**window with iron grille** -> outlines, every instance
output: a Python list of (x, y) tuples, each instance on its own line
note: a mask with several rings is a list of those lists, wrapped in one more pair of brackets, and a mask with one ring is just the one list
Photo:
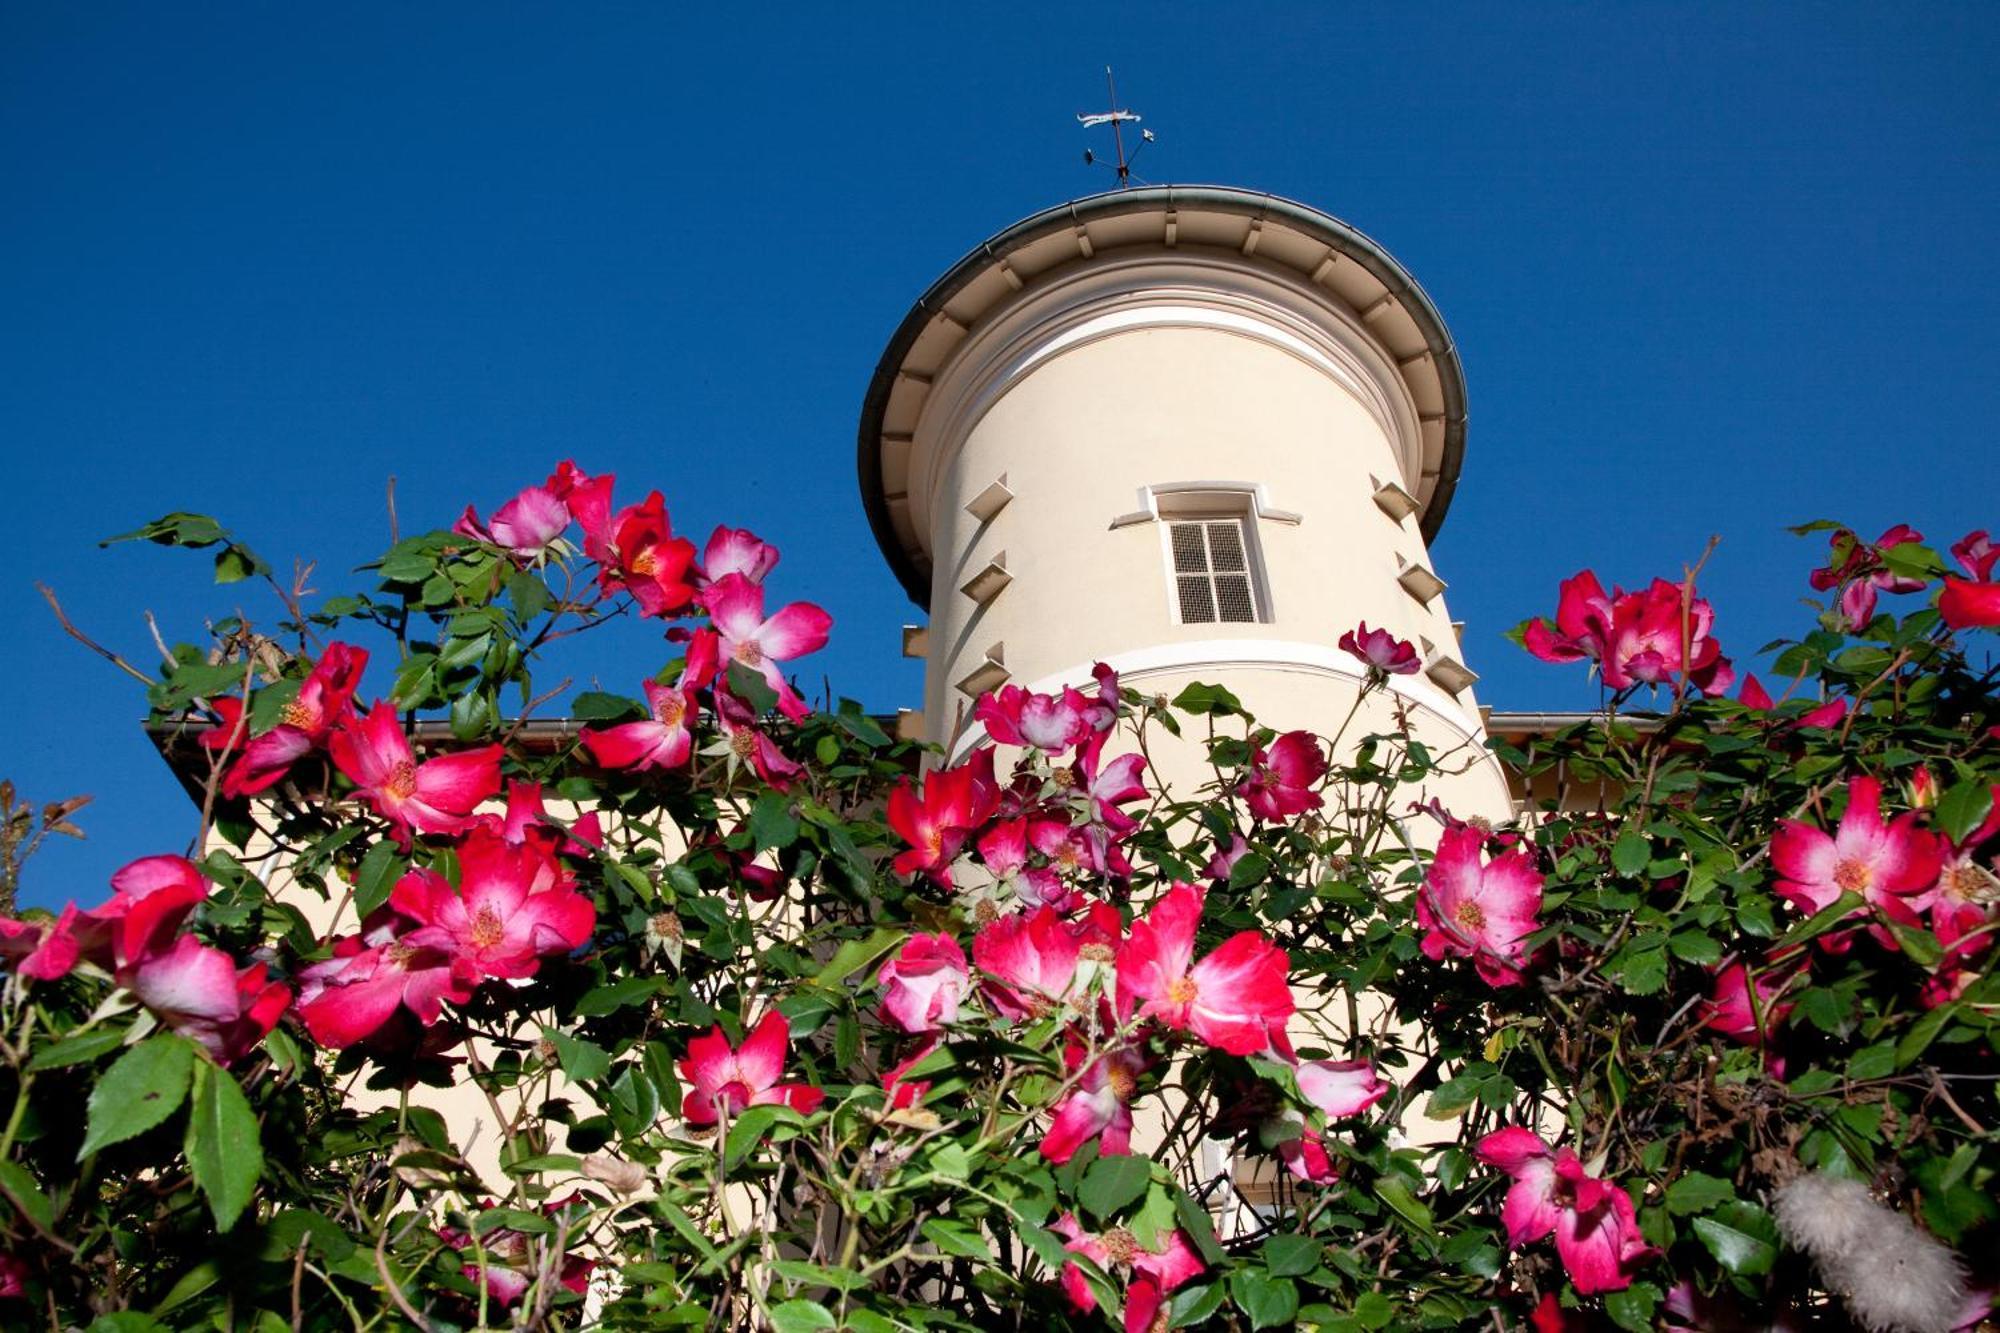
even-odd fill
[(1179, 619), (1184, 624), (1225, 623), (1253, 623), (1260, 620), (1258, 591), (1243, 520), (1238, 518), (1207, 518), (1196, 520), (1170, 520), (1167, 525)]

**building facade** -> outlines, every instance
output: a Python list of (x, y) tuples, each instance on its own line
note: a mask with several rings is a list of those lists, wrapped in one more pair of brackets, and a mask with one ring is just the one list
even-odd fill
[[(1423, 667), (1370, 698), (1348, 735), (1397, 730), (1421, 740), (1453, 770), (1433, 790), (1454, 810), (1503, 817), (1513, 808), (1506, 776), (1486, 749), (1482, 719), (1427, 545), (1443, 521), (1457, 482), (1466, 436), (1464, 379), (1448, 330), (1422, 287), (1379, 245), (1338, 219), (1278, 197), (1224, 187), (1143, 187), (1092, 196), (1026, 218), (976, 247), (920, 297), (891, 340), (865, 397), (857, 450), (868, 520), (891, 567), (927, 621), (905, 629), (905, 652), (927, 663), (923, 706), (903, 718), (904, 730), (960, 755), (981, 736), (970, 710), (979, 694), (1011, 681), (1037, 691), (1088, 683), (1093, 662), (1108, 661), (1130, 687), (1170, 696), (1194, 680), (1226, 684), (1264, 724), (1330, 734), (1355, 705), (1366, 669), (1336, 643), (1363, 621), (1419, 646)], [(1168, 784), (1199, 772), (1199, 753), (1155, 757)]]

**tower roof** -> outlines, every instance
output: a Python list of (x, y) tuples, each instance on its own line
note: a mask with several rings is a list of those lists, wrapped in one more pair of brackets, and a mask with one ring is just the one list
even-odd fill
[(892, 336), (868, 387), (859, 424), (857, 459), (863, 502), (876, 539), (905, 590), (917, 605), (929, 607), (931, 569), (925, 541), (910, 519), (907, 486), (909, 453), (927, 389), (961, 342), (990, 314), (1046, 273), (1134, 247), (1237, 252), (1248, 260), (1291, 270), (1347, 306), (1393, 356), (1423, 428), (1423, 464), (1414, 492), (1426, 541), (1436, 536), (1455, 489), (1464, 449), (1466, 391), (1457, 351), (1439, 312), (1415, 279), (1379, 244), (1346, 222), (1287, 198), (1226, 186), (1151, 186), (1107, 192), (1051, 207), (1015, 223), (964, 255), (917, 300)]

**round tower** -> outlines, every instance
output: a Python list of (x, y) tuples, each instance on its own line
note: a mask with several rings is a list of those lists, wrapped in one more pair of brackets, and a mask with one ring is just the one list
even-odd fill
[(1362, 620), (1417, 645), (1424, 661), (1352, 724), (1348, 737), (1402, 728), (1464, 770), (1435, 786), (1455, 811), (1504, 815), (1510, 806), (1504, 776), (1488, 756), (1467, 668), (1427, 550), (1453, 495), (1465, 443), (1465, 386), (1455, 348), (1436, 308), (1410, 275), (1379, 245), (1344, 222), (1295, 202), (1235, 188), (1173, 186), (1119, 190), (1048, 209), (1008, 228), (964, 256), (915, 303), (883, 354), (862, 409), (858, 456), (863, 501), (884, 555), (929, 623), (905, 629), (905, 653), (927, 660), (924, 708), (909, 724), (956, 755), (983, 733), (969, 718), (977, 695), (1011, 680), (1036, 691), (1089, 682), (1093, 662), (1108, 661), (1133, 688), (1171, 695), (1192, 680), (1226, 684), (1264, 724), (1332, 733), (1351, 709), (1366, 670), (1336, 642)]

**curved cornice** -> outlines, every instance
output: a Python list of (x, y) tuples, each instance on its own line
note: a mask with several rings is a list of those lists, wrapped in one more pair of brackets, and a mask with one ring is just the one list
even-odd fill
[[(918, 532), (909, 512), (909, 478), (904, 471), (924, 392), (991, 313), (1012, 307), (1014, 296), (1052, 274), (1140, 250), (1180, 257), (1229, 255), (1239, 268), (1288, 269), (1346, 305), (1345, 317), (1366, 329), (1390, 354), (1421, 419), (1423, 454), (1416, 491), (1425, 539), (1434, 538), (1455, 489), (1463, 454), (1466, 418), (1464, 376), (1454, 345), (1433, 303), (1407, 271), (1372, 239), (1342, 221), (1292, 200), (1225, 186), (1161, 186), (1117, 191), (1060, 205), (1023, 220), (974, 249), (937, 280), (905, 317), (885, 350), (863, 401), (856, 458), (870, 527), (902, 585), (918, 606), (928, 606), (930, 586)], [(905, 458), (884, 458), (899, 449)]]

